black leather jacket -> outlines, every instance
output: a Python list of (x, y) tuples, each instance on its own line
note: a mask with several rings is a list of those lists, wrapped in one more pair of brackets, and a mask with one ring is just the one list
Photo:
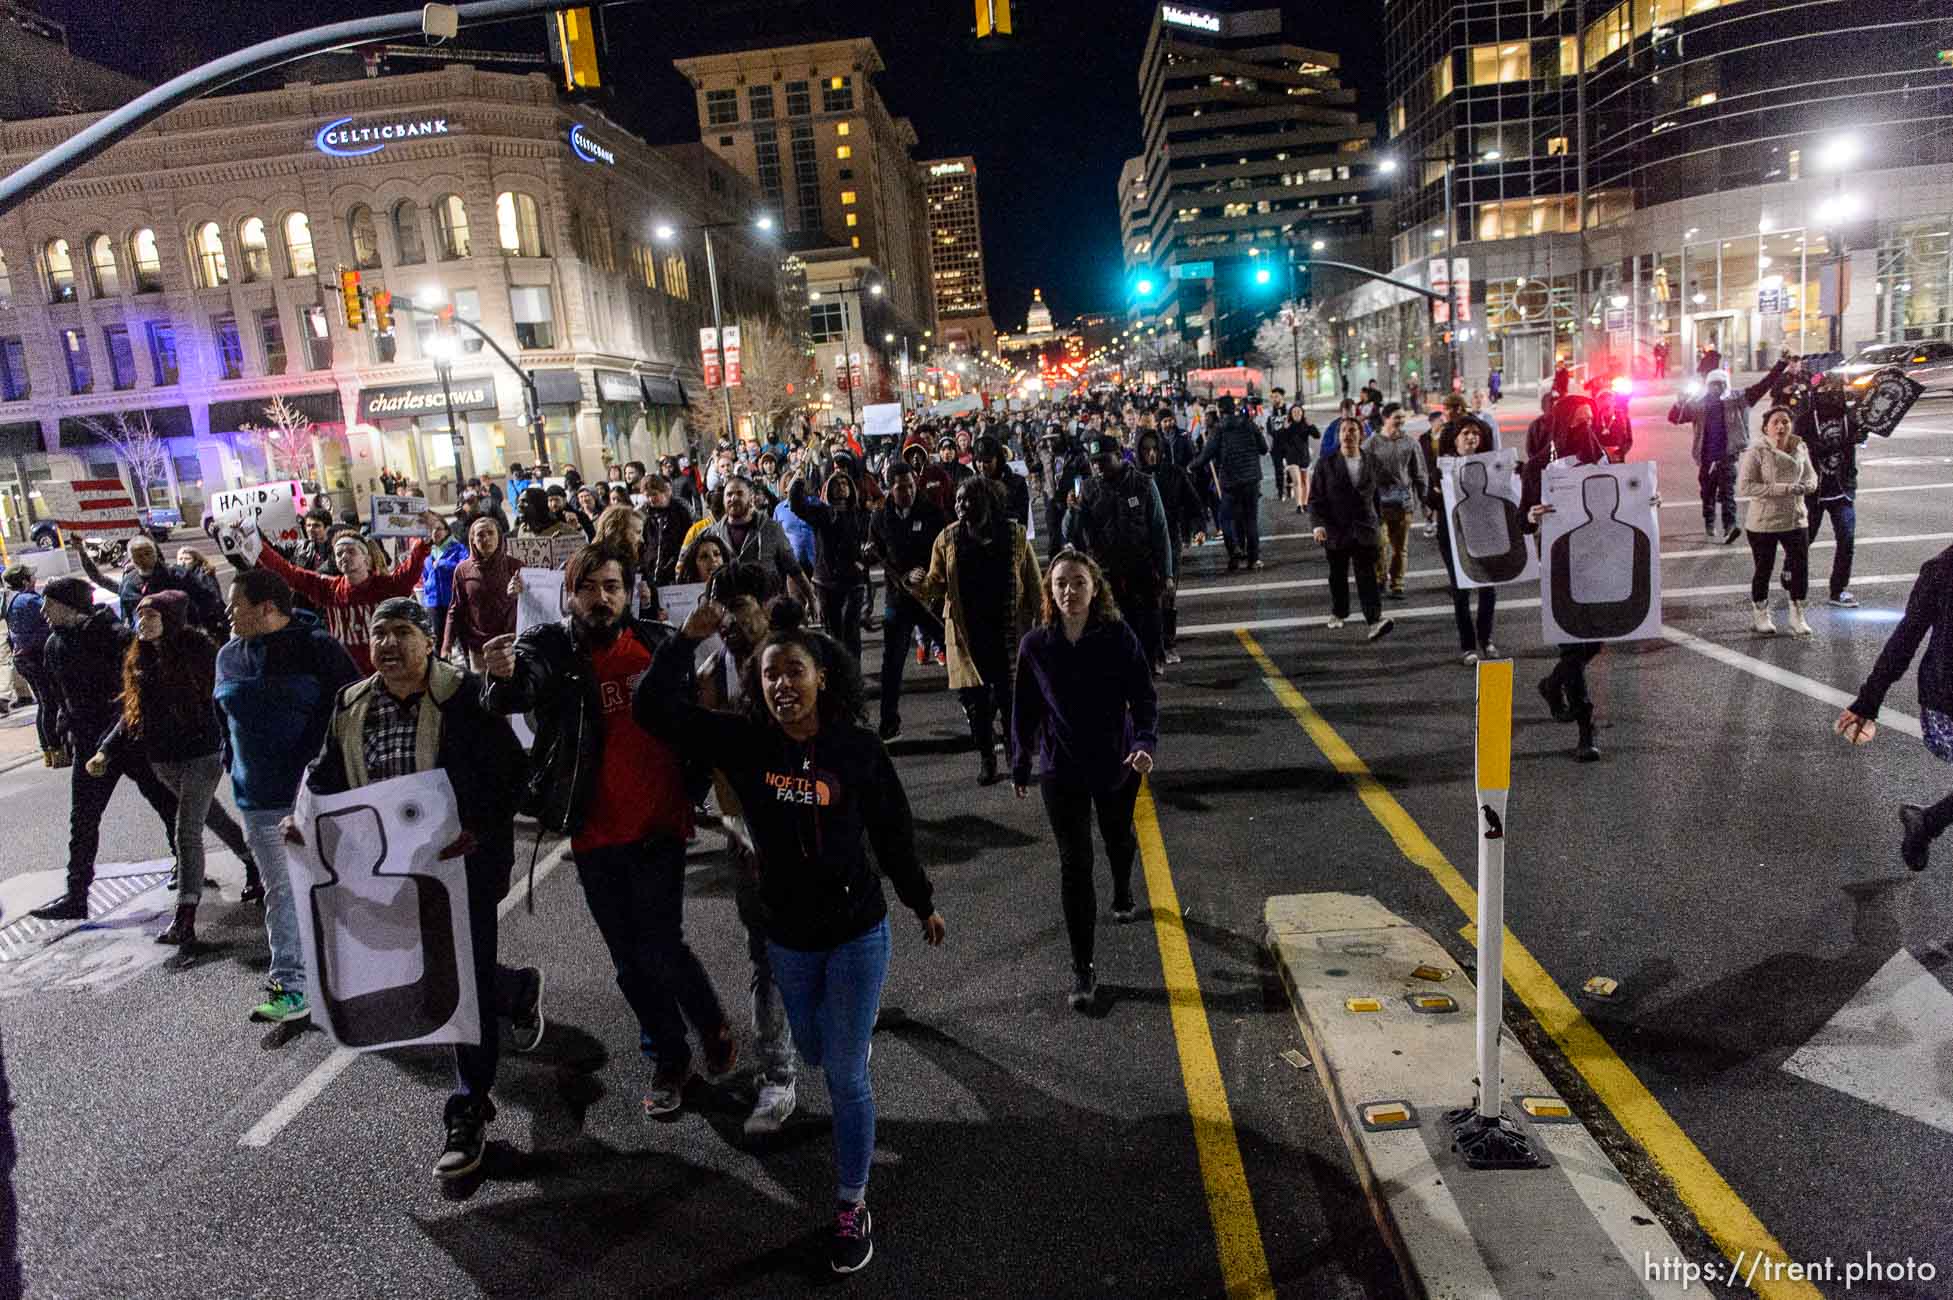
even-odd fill
[[(489, 711), (505, 715), (533, 712), (536, 732), (529, 774), (518, 808), (552, 832), (574, 835), (582, 826), (602, 753), (601, 709), (589, 652), (579, 645), (569, 621), (531, 627), (517, 639), (515, 672), (509, 679), (483, 678), (482, 703)], [(673, 634), (669, 626), (627, 618), (619, 635), (636, 635), (652, 653)]]

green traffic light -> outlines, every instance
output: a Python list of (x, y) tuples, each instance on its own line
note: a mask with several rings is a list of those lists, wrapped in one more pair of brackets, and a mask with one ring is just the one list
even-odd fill
[(1269, 284), (1272, 278), (1272, 273), (1266, 268), (1260, 268), (1255, 271), (1254, 277), (1257, 284), (1264, 285)]
[(1154, 285), (1152, 279), (1141, 279), (1137, 284), (1137, 290), (1142, 295), (1150, 295), (1153, 291)]

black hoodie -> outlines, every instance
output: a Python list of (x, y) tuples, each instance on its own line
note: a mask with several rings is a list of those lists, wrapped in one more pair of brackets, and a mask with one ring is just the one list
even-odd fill
[[(695, 701), (694, 657), (699, 641), (676, 635), (659, 647), (650, 670), (634, 692), (633, 711), (640, 726), (678, 747), (684, 758), (721, 771), (740, 799), (759, 861), (767, 932), (772, 941), (795, 951), (828, 951), (861, 936), (885, 919), (888, 910), (875, 864), (914, 914), (925, 921), (934, 911), (932, 886), (917, 856), (912, 815), (902, 784), (881, 742), (872, 731), (848, 722), (828, 722), (806, 743), (794, 741), (776, 725), (754, 721), (744, 714), (702, 709)], [(873, 843), (875, 866), (864, 850)]]

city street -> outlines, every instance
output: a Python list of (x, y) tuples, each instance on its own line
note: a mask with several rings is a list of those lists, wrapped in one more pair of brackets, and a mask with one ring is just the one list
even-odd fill
[[(1259, 946), (1265, 898), (1333, 889), (1371, 894), (1466, 958), (1473, 862), (1472, 671), (1460, 666), (1434, 545), (1413, 531), (1409, 594), (1386, 641), (1326, 629), (1325, 564), (1289, 506), (1264, 500), (1269, 563), (1262, 573), (1223, 575), (1218, 545), (1191, 552), (1181, 588), (1181, 665), (1166, 679), (1140, 924), (1100, 931), (1101, 1015), (1071, 1013), (1054, 852), (1039, 802), (979, 787), (940, 668), (910, 669), (904, 737), (894, 744), (950, 938), (932, 951), (901, 912), (877, 1050), (876, 1265), (849, 1284), (875, 1295), (1215, 1295), (1241, 1267), (1287, 1296), (1392, 1296), (1400, 1287), (1305, 1056), (1287, 1001)], [(1912, 679), (1893, 690), (1876, 744), (1853, 751), (1829, 732), (1889, 632), (1920, 563), (1953, 541), (1953, 401), (1927, 399), (1891, 438), (1862, 448), (1856, 612), (1813, 606), (1811, 642), (1747, 631), (1748, 549), (1702, 539), (1686, 434), (1638, 401), (1636, 455), (1660, 463), (1665, 640), (1610, 649), (1593, 668), (1605, 761), (1581, 766), (1529, 686), (1545, 669), (1535, 594), (1509, 589), (1497, 639), (1519, 662), (1506, 920), (1541, 972), (1508, 984), (1507, 1016), (1694, 1258), (1767, 1232), (1796, 1260), (1906, 1259), (1953, 1268), (1953, 1225), (1940, 1184), (1953, 1152), (1946, 862), (1916, 877), (1898, 865), (1896, 802), (1943, 794), (1944, 773), (1918, 745)], [(634, 1029), (558, 842), (542, 845), (531, 915), (520, 883), (505, 908), (504, 955), (547, 970), (549, 1031), (535, 1055), (504, 1058), (486, 1177), (447, 1196), (430, 1176), (448, 1067), (438, 1053), (336, 1054), (317, 1032), (270, 1051), (246, 1018), (266, 956), (254, 906), (210, 908), (216, 952), (181, 971), (146, 937), (162, 924), (162, 833), (126, 785), (105, 818), (103, 858), (136, 894), (89, 928), (0, 959), (0, 1020), (19, 1156), (20, 1254), (30, 1294), (69, 1297), (229, 1295), (781, 1295), (826, 1278), (820, 1245), (830, 1190), (826, 1093), (808, 1077), (785, 1136), (760, 1148), (740, 1137), (744, 1089), (697, 1086), (670, 1122), (645, 1121)], [(69, 776), (30, 765), (0, 775), (10, 847), (0, 892), (7, 922), (58, 890)], [(744, 944), (715, 830), (704, 832), (690, 868), (689, 935), (730, 1007), (745, 995)], [(1944, 1284), (1916, 1281), (1852, 1294), (1940, 1296)], [(234, 901), (242, 873), (219, 851), (212, 870)], [(1598, 974), (1621, 984), (1607, 1001), (1580, 992)], [(1238, 1173), (1211, 1156), (1217, 1137), (1238, 1150)], [(1829, 570), (1829, 533), (1812, 554), (1815, 574)]]

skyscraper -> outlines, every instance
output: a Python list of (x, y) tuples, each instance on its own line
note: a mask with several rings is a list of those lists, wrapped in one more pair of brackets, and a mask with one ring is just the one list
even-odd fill
[(918, 139), (909, 119), (892, 116), (871, 78), (885, 67), (874, 42), (863, 37), (719, 53), (676, 60), (674, 65), (696, 88), (702, 142), (755, 184), (763, 207), (781, 221), (789, 249), (850, 249), (866, 259), (884, 282), (883, 299), (901, 320), (929, 327), (933, 318), (922, 185), (910, 154)]
[[(1269, 8), (1227, 13), (1161, 3), (1154, 15), (1139, 71), (1143, 151), (1122, 170), (1119, 198), (1129, 301), (1134, 322), (1171, 326), (1210, 356), (1232, 359), (1246, 351), (1261, 316), (1285, 297), (1286, 261), (1296, 253), (1361, 263), (1373, 260), (1377, 179), (1371, 144), (1376, 129), (1353, 110), (1357, 94), (1338, 79), (1339, 56), (1289, 42), (1280, 9)], [(1275, 275), (1257, 280), (1258, 258), (1276, 258)]]
[(925, 194), (932, 284), (939, 345), (957, 344), (967, 350), (994, 352), (997, 331), (989, 312), (979, 218), (977, 169), (973, 157), (927, 160), (916, 165)]

